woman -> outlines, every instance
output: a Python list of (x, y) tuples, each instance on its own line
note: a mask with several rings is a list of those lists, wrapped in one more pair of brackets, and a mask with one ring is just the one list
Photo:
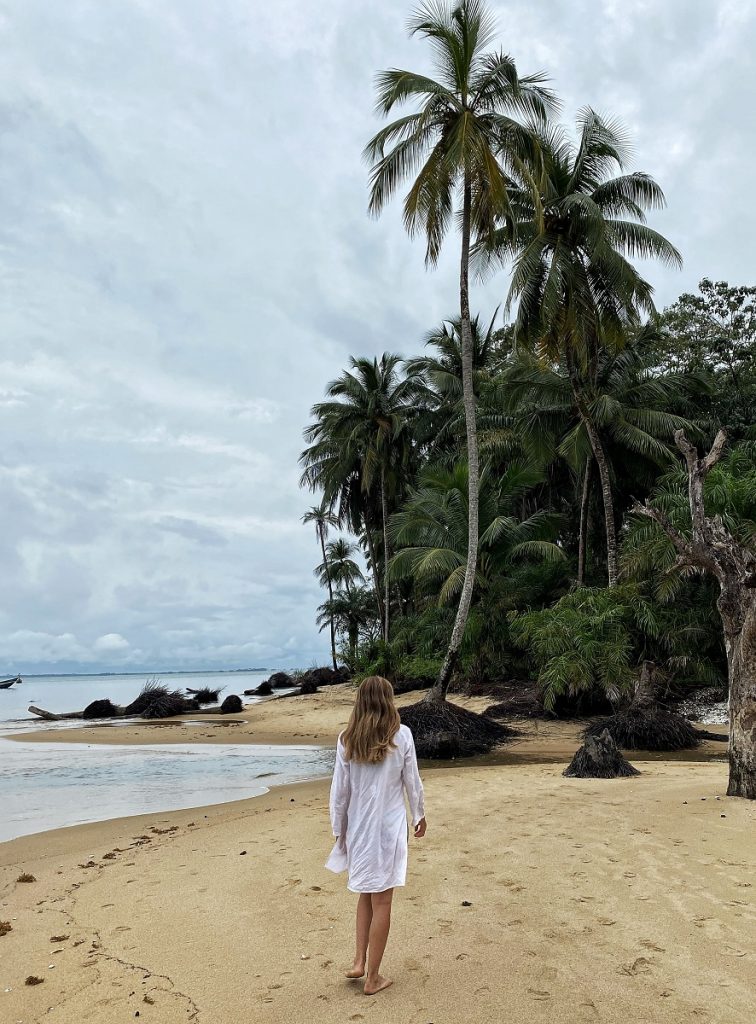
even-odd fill
[(357, 979), (365, 976), (364, 993), (372, 995), (389, 987), (393, 982), (379, 974), (390, 926), (391, 905), (394, 887), (405, 885), (408, 832), (404, 795), (406, 790), (415, 836), (422, 839), (426, 831), (422, 783), (419, 776), (413, 738), (409, 729), (401, 723), (393, 701), (393, 688), (386, 679), (374, 675), (361, 682), (347, 728), (339, 737), (330, 800), (331, 823), (336, 843), (325, 866), (336, 873), (348, 869), (348, 889), (359, 894), (356, 916), (356, 951), (352, 969), (347, 972), (347, 978)]

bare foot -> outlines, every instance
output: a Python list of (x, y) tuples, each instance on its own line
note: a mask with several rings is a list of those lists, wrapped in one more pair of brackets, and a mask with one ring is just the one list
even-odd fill
[(355, 963), (352, 969), (345, 972), (345, 976), (349, 979), (359, 979), (363, 977), (365, 973), (365, 967)]
[(384, 990), (391, 986), (393, 984), (392, 980), (383, 977), (379, 975), (376, 979), (365, 983), (364, 992), (367, 995), (372, 995)]

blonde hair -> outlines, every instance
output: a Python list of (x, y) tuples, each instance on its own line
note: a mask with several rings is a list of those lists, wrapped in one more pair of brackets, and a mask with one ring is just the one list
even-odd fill
[(389, 749), (396, 748), (393, 739), (400, 726), (400, 718), (393, 701), (393, 687), (389, 681), (379, 676), (372, 676), (367, 678), (360, 684), (348, 725), (341, 737), (345, 750), (345, 759), (375, 764), (383, 761)]

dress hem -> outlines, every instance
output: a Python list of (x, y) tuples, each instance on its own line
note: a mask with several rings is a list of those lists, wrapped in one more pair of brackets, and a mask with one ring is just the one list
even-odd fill
[(390, 885), (385, 886), (383, 889), (361, 889), (353, 888), (347, 884), (347, 890), (355, 894), (370, 894), (382, 892), (395, 888), (405, 887), (406, 881), (396, 882)]

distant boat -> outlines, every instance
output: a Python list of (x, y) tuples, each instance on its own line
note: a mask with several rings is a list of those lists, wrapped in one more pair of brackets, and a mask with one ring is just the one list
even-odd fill
[(21, 684), (22, 680), (23, 679), (19, 676), (18, 676), (4, 680), (0, 680), (0, 689), (9, 689), (15, 684)]

